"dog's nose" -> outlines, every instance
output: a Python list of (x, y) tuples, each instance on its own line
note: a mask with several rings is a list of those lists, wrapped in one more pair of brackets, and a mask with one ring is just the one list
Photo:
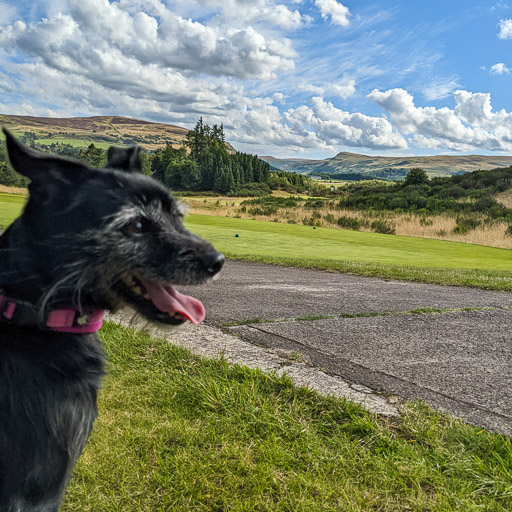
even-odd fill
[(214, 275), (220, 271), (225, 261), (225, 256), (221, 253), (216, 251), (212, 251), (204, 254), (202, 258), (202, 262), (208, 273)]

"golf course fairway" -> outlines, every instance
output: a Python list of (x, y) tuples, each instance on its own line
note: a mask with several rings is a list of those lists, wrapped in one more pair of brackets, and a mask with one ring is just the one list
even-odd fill
[(249, 259), (253, 256), (258, 260), (273, 262), (299, 259), (312, 264), (316, 262), (349, 262), (412, 267), (426, 267), (452, 269), (468, 269), (494, 271), (512, 271), (512, 251), (508, 250), (457, 242), (335, 229), (269, 222), (191, 214), (186, 219), (186, 225), (191, 231), (208, 240), (227, 256), (233, 258)]

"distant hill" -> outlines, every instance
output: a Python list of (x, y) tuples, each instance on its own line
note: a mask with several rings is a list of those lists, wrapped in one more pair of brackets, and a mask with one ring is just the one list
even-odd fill
[(431, 176), (446, 176), (464, 173), (480, 169), (485, 170), (512, 166), (512, 156), (489, 156), (479, 155), (445, 156), (403, 157), (392, 157), (370, 156), (347, 152), (342, 152), (332, 158), (324, 160), (290, 159), (278, 159), (271, 157), (259, 157), (278, 169), (305, 174), (318, 175), (322, 174), (337, 175), (349, 175), (353, 180), (359, 176), (363, 178), (402, 179), (411, 168), (418, 167), (422, 168)]
[[(4, 115), (0, 115), (0, 126), (4, 126), (11, 130), (15, 135), (23, 135), (26, 131), (36, 135), (37, 142), (44, 144), (50, 144), (54, 142), (65, 142), (73, 144), (83, 141), (89, 143), (112, 145), (132, 145), (137, 144), (148, 149), (156, 149), (164, 146), (168, 142), (177, 148), (181, 144), (189, 129), (169, 124), (157, 123), (117, 116), (106, 116), (63, 118), (56, 118)], [(228, 150), (235, 152), (230, 144), (226, 143)]]
[(326, 162), (326, 160), (322, 160), (302, 159), (298, 158), (280, 159), (270, 156), (259, 156), (260, 159), (266, 162), (273, 167), (279, 170), (287, 171), (291, 172), (308, 174), (315, 166), (320, 165)]

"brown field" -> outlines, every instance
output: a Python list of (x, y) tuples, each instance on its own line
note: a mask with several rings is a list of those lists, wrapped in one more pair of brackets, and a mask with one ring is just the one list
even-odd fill
[(53, 118), (5, 115), (0, 115), (0, 125), (6, 127), (16, 134), (22, 134), (28, 132), (36, 134), (37, 138), (46, 140), (75, 139), (80, 141), (109, 143), (115, 145), (132, 144), (136, 143), (148, 149), (155, 149), (165, 146), (167, 141), (175, 146), (179, 146), (185, 138), (188, 128), (162, 123), (155, 123), (134, 119), (115, 116), (104, 116), (69, 118)]
[[(410, 236), (470, 243), (501, 248), (512, 249), (512, 237), (506, 234), (508, 224), (501, 222), (488, 223), (465, 234), (453, 233), (456, 224), (455, 219), (447, 215), (441, 215), (425, 217), (409, 214), (400, 214), (376, 212), (374, 213), (325, 207), (319, 210), (320, 218), (316, 220), (324, 227), (341, 229), (336, 223), (328, 222), (325, 217), (331, 214), (335, 220), (342, 216), (359, 219), (361, 221), (385, 220), (395, 225), (396, 235)], [(305, 219), (310, 219), (315, 210), (303, 207), (291, 208), (279, 208), (277, 213), (269, 216), (263, 215), (252, 215), (247, 212), (240, 212), (241, 204), (246, 198), (222, 197), (188, 197), (183, 199), (191, 213), (229, 217), (235, 217), (265, 221), (303, 224)], [(374, 231), (370, 228), (361, 227), (361, 231)]]

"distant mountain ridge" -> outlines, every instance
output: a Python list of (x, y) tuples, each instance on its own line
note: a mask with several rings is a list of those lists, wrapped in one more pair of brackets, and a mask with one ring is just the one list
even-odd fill
[(497, 156), (475, 155), (450, 156), (440, 155), (436, 156), (398, 157), (371, 156), (347, 152), (342, 152), (332, 158), (323, 160), (297, 159), (280, 159), (264, 156), (260, 158), (276, 168), (283, 170), (305, 174), (351, 175), (371, 178), (400, 179), (404, 177), (411, 168), (418, 167), (422, 168), (431, 176), (446, 176), (478, 170), (488, 170), (500, 167), (512, 167), (512, 156)]
[[(115, 145), (132, 145), (137, 144), (148, 149), (156, 149), (165, 146), (167, 142), (176, 147), (181, 145), (190, 129), (170, 124), (158, 123), (118, 116), (104, 116), (61, 118), (4, 115), (0, 114), (0, 126), (4, 126), (17, 135), (21, 135), (26, 132), (35, 133), (38, 142), (49, 144), (60, 140), (83, 141), (95, 143), (105, 143)], [(226, 142), (228, 150), (234, 152), (233, 146)]]
[[(170, 124), (153, 122), (118, 116), (104, 116), (59, 118), (7, 115), (0, 114), (0, 126), (5, 126), (18, 136), (28, 132), (35, 135), (38, 143), (51, 144), (55, 142), (73, 143), (80, 142), (110, 145), (132, 145), (136, 144), (151, 150), (164, 147), (167, 142), (176, 147), (180, 147), (190, 129)], [(444, 176), (463, 173), (480, 169), (484, 170), (512, 166), (512, 156), (483, 156), (485, 155), (398, 157), (371, 156), (348, 152), (342, 152), (331, 159), (320, 160), (295, 158), (281, 159), (270, 156), (259, 157), (270, 164), (275, 169), (304, 174), (346, 175), (352, 179), (402, 179), (412, 167), (421, 167), (431, 176)], [(226, 142), (229, 152), (235, 152), (234, 148)]]

